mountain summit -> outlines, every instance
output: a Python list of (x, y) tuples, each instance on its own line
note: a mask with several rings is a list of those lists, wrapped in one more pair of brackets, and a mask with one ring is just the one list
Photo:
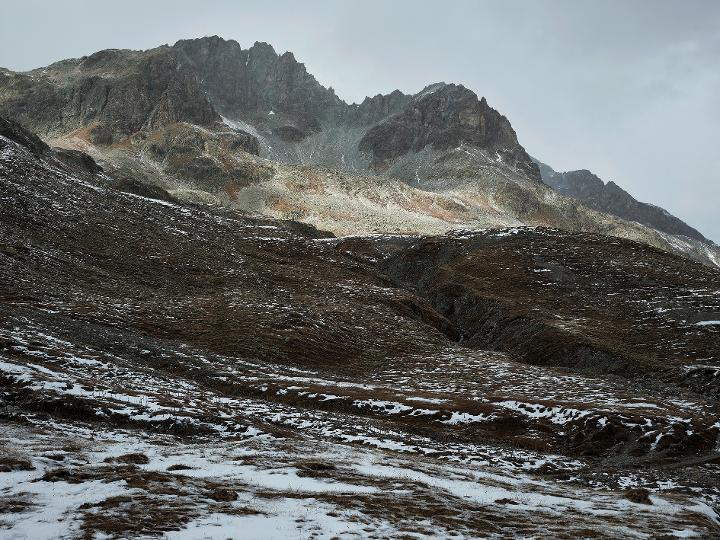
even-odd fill
[[(94, 144), (106, 146), (126, 139), (143, 130), (154, 130), (179, 122), (210, 127), (222, 117), (251, 124), (261, 137), (270, 156), (288, 161), (314, 164), (311, 157), (286, 147), (310, 139), (306, 145), (312, 147), (319, 133), (337, 128), (351, 130), (371, 127), (357, 144), (349, 144), (343, 150), (349, 155), (365, 151), (373, 168), (382, 169), (409, 153), (417, 153), (429, 145), (438, 152), (465, 143), (504, 156), (530, 177), (539, 181), (540, 176), (535, 165), (520, 145), (508, 120), (463, 86), (435, 84), (414, 96), (407, 96), (398, 91), (350, 105), (339, 99), (332, 89), (324, 88), (289, 51), (279, 56), (270, 44), (257, 42), (248, 49), (242, 49), (238, 42), (214, 37), (186, 40), (147, 51), (107, 50), (79, 59), (63, 61), (25, 74), (5, 74), (0, 81), (2, 110), (35, 131), (47, 135), (62, 134), (90, 126), (89, 140)], [(284, 153), (271, 152), (273, 144), (284, 147)]]

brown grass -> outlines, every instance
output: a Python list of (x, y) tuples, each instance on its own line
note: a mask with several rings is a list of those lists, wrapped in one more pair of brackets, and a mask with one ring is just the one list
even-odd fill
[(30, 459), (19, 456), (0, 456), (0, 472), (23, 471), (30, 471), (35, 469)]
[(180, 530), (183, 526), (197, 515), (192, 505), (180, 500), (166, 500), (142, 495), (140, 496), (120, 496), (112, 497), (93, 505), (82, 505), (85, 512), (82, 526), (83, 538), (88, 540), (102, 533), (113, 538), (126, 538), (144, 535), (158, 536), (166, 532)]
[(14, 513), (19, 513), (24, 512), (34, 505), (26, 498), (19, 496), (10, 496), (8, 497), (0, 497), (0, 515)]
[(141, 453), (131, 453), (118, 456), (105, 458), (104, 463), (112, 463), (137, 464), (148, 464), (150, 460), (147, 456)]
[(644, 488), (634, 488), (626, 491), (624, 497), (632, 502), (639, 504), (651, 505), (653, 504), (649, 496), (649, 491)]

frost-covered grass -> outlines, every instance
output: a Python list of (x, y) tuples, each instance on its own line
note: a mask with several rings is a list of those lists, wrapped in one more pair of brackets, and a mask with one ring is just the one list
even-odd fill
[[(0, 526), (10, 538), (59, 538), (84, 532), (97, 535), (131, 526), (123, 509), (141, 500), (159, 515), (176, 517), (177, 523), (160, 523), (144, 517), (145, 534), (166, 529), (168, 538), (290, 538), (313, 534), (319, 538), (363, 536), (371, 532), (381, 537), (399, 537), (414, 530), (421, 539), (449, 535), (451, 531), (466, 539), (480, 534), (468, 524), (446, 522), (445, 516), (476, 512), (505, 524), (514, 521), (539, 534), (565, 523), (564, 527), (602, 530), (618, 538), (643, 537), (665, 531), (685, 531), (702, 536), (718, 524), (712, 508), (693, 496), (681, 495), (671, 483), (652, 495), (652, 506), (639, 505), (625, 500), (620, 493), (559, 482), (518, 470), (510, 471), (438, 461), (430, 457), (421, 458), (328, 442), (319, 447), (311, 438), (274, 439), (261, 437), (238, 443), (219, 440), (174, 442), (171, 436), (84, 429), (73, 425), (54, 423), (49, 437), (47, 427), (12, 426), (0, 436), (1, 448), (30, 453), (35, 470), (0, 473), (0, 500), (30, 500), (31, 506), (0, 518)], [(130, 454), (146, 456), (141, 464), (127, 466), (117, 462), (118, 457)], [(42, 456), (64, 447), (62, 462)], [(221, 499), (213, 495), (219, 488), (224, 495)], [(398, 519), (397, 512), (404, 512), (408, 519)], [(436, 515), (438, 505), (447, 509)], [(631, 485), (643, 482), (636, 476)], [(524, 519), (531, 512), (533, 520)]]
[[(91, 423), (70, 424), (29, 417), (31, 425), (10, 427), (0, 440), (5, 450), (30, 457), (36, 470), (0, 473), (0, 498), (30, 505), (2, 520), (11, 537), (54, 538), (92, 528), (130, 527), (120, 516), (136, 504), (149, 504), (164, 518), (178, 521), (167, 534), (170, 538), (225, 538), (241, 531), (249, 538), (281, 538), (313, 534), (319, 538), (362, 536), (370, 531), (381, 537), (401, 536), (411, 529), (421, 538), (444, 536), (459, 529), (428, 511), (440, 505), (461, 514), (481, 511), (496, 520), (521, 523), (529, 511), (537, 518), (522, 527), (548, 527), (564, 515), (572, 515), (574, 526), (608, 528), (618, 537), (642, 536), (649, 529), (702, 534), (714, 526), (714, 511), (703, 500), (683, 494), (683, 484), (670, 480), (656, 484), (652, 507), (641, 507), (622, 498), (622, 488), (647, 483), (639, 474), (629, 483), (618, 480), (616, 492), (608, 492), (609, 481), (594, 484), (574, 479), (569, 496), (567, 484), (532, 472), (546, 469), (571, 471), (580, 479), (587, 463), (558, 456), (465, 443), (445, 443), (381, 423), (394, 419), (458, 427), (486, 423), (493, 416), (454, 409), (460, 403), (477, 403), (559, 426), (588, 414), (586, 410), (486, 396), (481, 400), (457, 401), (456, 391), (429, 390), (430, 372), (419, 389), (405, 383), (401, 392), (381, 377), (374, 384), (352, 383), (266, 363), (227, 363), (224, 376), (281, 401), (228, 396), (183, 377), (168, 379), (133, 365), (133, 361), (90, 348), (79, 349), (47, 329), (27, 327), (11, 332), (18, 345), (0, 364), (3, 373), (39, 396), (65, 396), (91, 404), (103, 422), (124, 417), (132, 422), (122, 429), (99, 428)], [(182, 422), (190, 426), (216, 426), (191, 437), (153, 434), (153, 422)], [(234, 494), (229, 502), (214, 502), (206, 494), (220, 487)], [(469, 524), (457, 533), (465, 538), (480, 535), (479, 523)], [(627, 403), (627, 409), (655, 410), (659, 404), (636, 401)], [(548, 373), (549, 387), (555, 395), (564, 378)], [(137, 465), (124, 465), (122, 455), (144, 455)], [(65, 471), (65, 480), (40, 480), (57, 469)], [(149, 519), (140, 524), (150, 532), (160, 525)], [(189, 349), (175, 357), (197, 360)], [(313, 407), (350, 407), (328, 412)], [(395, 395), (398, 399), (378, 399), (369, 395)], [(150, 349), (142, 349), (138, 358), (148, 358)], [(407, 521), (397, 518), (402, 512), (413, 518)], [(384, 499), (395, 492), (393, 505)], [(42, 456), (63, 455), (62, 461)], [(177, 494), (170, 504), (167, 491)], [(18, 362), (18, 353), (30, 360)]]

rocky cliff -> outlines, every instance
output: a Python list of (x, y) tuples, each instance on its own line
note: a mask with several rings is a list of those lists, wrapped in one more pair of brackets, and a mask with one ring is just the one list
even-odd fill
[(531, 178), (540, 181), (540, 174), (536, 166), (519, 143), (509, 121), (497, 111), (489, 106), (485, 98), (478, 100), (477, 94), (460, 85), (442, 84), (423, 90), (396, 114), (391, 115), (371, 128), (360, 141), (359, 149), (371, 153), (373, 167), (380, 170), (385, 169), (392, 160), (411, 152), (418, 152), (429, 145), (440, 151), (457, 147), (464, 144), (482, 149), (496, 155), (498, 159), (512, 164)]
[(165, 46), (149, 51), (106, 50), (79, 59), (60, 62), (43, 69), (25, 73), (7, 73), (0, 75), (0, 109), (43, 135), (55, 135), (82, 130), (89, 141), (99, 145), (107, 145), (126, 138), (143, 129), (150, 130), (181, 121), (207, 126), (220, 118), (200, 87), (196, 76), (179, 64), (173, 51)]

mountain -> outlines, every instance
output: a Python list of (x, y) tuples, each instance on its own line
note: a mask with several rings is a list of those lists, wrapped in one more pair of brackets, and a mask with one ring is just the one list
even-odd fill
[[(720, 270), (640, 243), (600, 234), (527, 227), (456, 231), (433, 235), (381, 235), (337, 237), (305, 224), (243, 213), (227, 206), (190, 203), (144, 183), (129, 183), (81, 152), (54, 149), (13, 121), (0, 121), (0, 531), (7, 537), (233, 537), (239, 532), (275, 538), (347, 536), (393, 538), (502, 537), (716, 537), (718, 533)], [(223, 132), (214, 130), (198, 141), (223, 145)], [(186, 127), (185, 137), (168, 148), (190, 143), (200, 127)], [(302, 190), (319, 190), (320, 180)]]
[(359, 149), (372, 155), (372, 168), (383, 170), (400, 157), (412, 152), (418, 152), (430, 145), (436, 151), (448, 150), (464, 144), (494, 152), (498, 160), (511, 163), (528, 177), (539, 181), (539, 172), (518, 142), (516, 135), (507, 119), (489, 106), (483, 97), (480, 101), (473, 92), (461, 86), (441, 84), (425, 89), (416, 96), (400, 111), (387, 117), (368, 130), (359, 143)]
[(563, 195), (577, 199), (590, 208), (617, 216), (630, 221), (635, 221), (644, 225), (672, 235), (683, 236), (710, 244), (712, 243), (699, 232), (665, 210), (654, 205), (638, 201), (612, 181), (606, 183), (588, 170), (557, 172), (547, 165), (537, 162), (544, 182)]
[(435, 82), (413, 96), (397, 91), (363, 100), (360, 104), (347, 104), (318, 82), (291, 53), (277, 54), (270, 44), (257, 42), (247, 50), (233, 40), (211, 37), (181, 41), (146, 51), (108, 50), (23, 73), (0, 71), (0, 112), (40, 135), (51, 146), (86, 152), (116, 181), (134, 189), (163, 190), (177, 200), (220, 205), (276, 218), (297, 220), (340, 235), (376, 233), (424, 234), (459, 229), (529, 225), (612, 235), (636, 240), (713, 265), (720, 265), (720, 248), (682, 229), (656, 230), (619, 211), (565, 197), (543, 183), (539, 168), (520, 143), (508, 119), (472, 91), (459, 85)]
[[(268, 43), (256, 43), (246, 51), (236, 42), (213, 37), (179, 42), (147, 51), (107, 50), (79, 59), (63, 61), (25, 74), (4, 73), (0, 83), (0, 110), (45, 136), (64, 135), (79, 129), (88, 131), (74, 134), (102, 147), (125, 140), (143, 130), (150, 131), (180, 122), (211, 127), (222, 117), (243, 125), (260, 140), (267, 157), (285, 162), (342, 167), (343, 160), (371, 162), (374, 168), (386, 168), (394, 159), (423, 150), (428, 145), (441, 152), (464, 142), (498, 155), (503, 154), (535, 181), (541, 180), (535, 165), (519, 144), (508, 120), (463, 86), (436, 84), (411, 97), (397, 91), (348, 106), (332, 90), (322, 87), (290, 53), (278, 55)], [(333, 139), (336, 156), (316, 156), (312, 150), (329, 143), (327, 136), (335, 130), (346, 131), (346, 140)]]

